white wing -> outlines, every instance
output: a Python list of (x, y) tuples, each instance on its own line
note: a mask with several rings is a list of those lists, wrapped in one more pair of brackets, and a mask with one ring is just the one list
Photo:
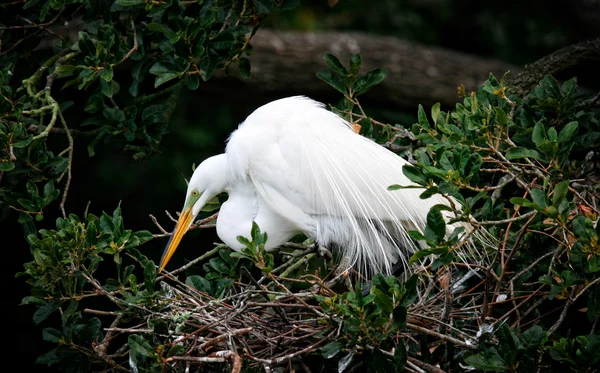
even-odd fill
[(297, 223), (300, 230), (312, 234), (320, 244), (335, 243), (344, 249), (344, 255), (349, 265), (357, 265), (364, 273), (389, 272), (393, 264), (399, 259), (405, 262), (412, 253), (419, 249), (407, 235), (407, 231), (414, 229), (422, 232), (430, 209), (435, 204), (449, 204), (445, 198), (437, 195), (425, 200), (418, 198), (423, 189), (405, 189), (388, 192), (387, 187), (393, 184), (414, 185), (402, 172), (402, 166), (408, 164), (405, 160), (370, 140), (353, 132), (348, 123), (316, 102), (302, 97), (293, 97), (272, 102), (256, 110), (230, 138), (227, 149), (234, 177), (246, 179), (254, 184), (258, 193), (282, 215)]

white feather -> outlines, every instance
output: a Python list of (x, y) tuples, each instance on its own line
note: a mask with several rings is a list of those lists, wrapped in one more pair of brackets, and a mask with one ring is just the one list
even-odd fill
[[(394, 263), (400, 260), (405, 263), (412, 253), (420, 249), (409, 237), (407, 231), (413, 229), (423, 232), (428, 211), (436, 204), (448, 204), (448, 200), (438, 195), (424, 200), (419, 198), (422, 189), (386, 190), (391, 184), (414, 185), (401, 171), (407, 161), (370, 140), (353, 132), (349, 123), (326, 109), (322, 104), (304, 97), (290, 97), (269, 103), (254, 111), (230, 137), (226, 149), (230, 199), (236, 200), (236, 187), (255, 193), (253, 198), (258, 208), (252, 213), (259, 226), (269, 234), (269, 249), (284, 243), (300, 231), (325, 246), (333, 244), (342, 248), (346, 264), (355, 266), (366, 275), (380, 271), (389, 273)], [(231, 206), (223, 206), (219, 219), (239, 220)], [(279, 226), (288, 234), (275, 233)], [(473, 228), (467, 224), (458, 223), (469, 230)], [(248, 228), (250, 221), (240, 224)], [(450, 232), (457, 225), (448, 227)], [(218, 229), (219, 236), (224, 229)]]

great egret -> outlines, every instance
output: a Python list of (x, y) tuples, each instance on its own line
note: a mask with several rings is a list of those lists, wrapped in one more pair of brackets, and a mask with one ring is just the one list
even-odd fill
[[(423, 189), (405, 189), (390, 192), (387, 187), (392, 184), (415, 185), (401, 171), (407, 161), (376, 143), (354, 132), (349, 123), (317, 102), (305, 97), (297, 96), (273, 101), (257, 109), (231, 134), (224, 153), (208, 158), (197, 167), (189, 183), (183, 209), (160, 262), (160, 270), (164, 269), (177, 247), (182, 237), (207, 201), (224, 192), (228, 194), (228, 200), (222, 204), (216, 223), (217, 233), (221, 240), (234, 250), (240, 251), (243, 245), (237, 241), (237, 236), (249, 237), (253, 221), (269, 235), (265, 249), (274, 250), (298, 233), (303, 233), (323, 246), (334, 245), (341, 248), (345, 264), (352, 265), (366, 275), (381, 272), (389, 273), (393, 265), (400, 259), (405, 265), (410, 255), (421, 248), (406, 233), (411, 229), (423, 232), (430, 207), (439, 204), (449, 204), (448, 199), (438, 195), (425, 199), (418, 198)], [(448, 231), (459, 225), (472, 229), (468, 223), (455, 223)]]

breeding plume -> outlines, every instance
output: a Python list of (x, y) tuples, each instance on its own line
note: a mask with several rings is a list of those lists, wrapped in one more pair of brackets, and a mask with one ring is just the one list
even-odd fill
[[(408, 238), (408, 229), (423, 232), (430, 207), (449, 203), (440, 195), (425, 199), (418, 198), (423, 189), (403, 189), (391, 192), (387, 189), (391, 184), (414, 185), (401, 171), (407, 161), (376, 143), (354, 132), (350, 124), (317, 102), (305, 97), (290, 97), (271, 102), (257, 109), (231, 134), (224, 153), (207, 159), (196, 168), (189, 183), (182, 212), (160, 262), (160, 270), (166, 266), (186, 231), (207, 201), (224, 192), (228, 194), (228, 200), (222, 204), (216, 223), (217, 234), (223, 242), (235, 250), (241, 250), (243, 246), (236, 238), (241, 235), (249, 238), (253, 220), (268, 234), (266, 250), (274, 250), (298, 233), (303, 233), (321, 245), (340, 248), (343, 266), (352, 266), (366, 275), (378, 272), (389, 273), (393, 265), (399, 261), (405, 264), (412, 253), (420, 249), (419, 244)], [(449, 232), (455, 227), (449, 224)]]

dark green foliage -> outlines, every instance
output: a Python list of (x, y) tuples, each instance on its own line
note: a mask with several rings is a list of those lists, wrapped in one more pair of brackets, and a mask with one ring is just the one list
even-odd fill
[[(197, 89), (201, 81), (209, 80), (216, 69), (226, 69), (232, 63), (239, 63), (242, 76), (250, 77), (250, 62), (244, 56), (251, 51), (250, 39), (262, 19), (279, 7), (287, 9), (294, 6), (294, 1), (266, 1), (248, 3), (235, 1), (149, 1), (127, 0), (90, 2), (42, 0), (28, 2), (23, 6), (15, 5), (10, 17), (0, 16), (0, 27), (10, 27), (2, 32), (1, 41), (3, 54), (0, 63), (0, 168), (3, 182), (0, 188), (0, 210), (3, 216), (18, 210), (20, 222), (28, 225), (33, 232), (33, 220), (42, 220), (44, 207), (68, 191), (74, 145), (87, 147), (89, 156), (95, 156), (97, 146), (106, 145), (128, 152), (136, 159), (143, 159), (157, 153), (163, 136), (168, 132), (168, 123), (183, 89)], [(34, 52), (30, 51), (47, 36), (43, 28), (29, 26), (45, 22), (52, 24), (72, 23), (80, 27), (75, 39), (65, 37), (55, 45)], [(66, 130), (70, 132), (67, 146), (48, 145), (48, 138), (65, 137)], [(57, 189), (42, 195), (34, 189), (42, 190), (46, 186)], [(28, 58), (31, 53), (35, 53), (35, 59)], [(22, 19), (29, 22), (24, 28)]]
[[(353, 290), (331, 298), (316, 296), (326, 314), (333, 316), (332, 320), (339, 322), (340, 337), (321, 348), (321, 355), (327, 359), (340, 358), (341, 350), (350, 351), (350, 356), (356, 351), (370, 351), (365, 353), (368, 371), (379, 372), (402, 372), (406, 363), (407, 355), (404, 343), (395, 344), (394, 340), (402, 329), (406, 326), (407, 314), (407, 308), (415, 302), (416, 298), (417, 278), (413, 276), (403, 284), (394, 276), (385, 277), (379, 274), (373, 278), (371, 287), (368, 295), (363, 295), (363, 290), (357, 284)], [(395, 353), (391, 355), (382, 353), (382, 349), (389, 350), (390, 346), (395, 348)], [(346, 355), (345, 359), (351, 359)]]
[[(17, 217), (25, 230), (32, 257), (19, 275), (31, 286), (31, 294), (21, 302), (36, 309), (32, 321), (41, 328), (41, 337), (56, 347), (39, 357), (37, 362), (75, 372), (121, 368), (142, 371), (185, 371), (185, 357), (217, 358), (200, 366), (205, 371), (226, 369), (214, 352), (235, 352), (248, 372), (267, 364), (283, 370), (302, 370), (294, 355), (323, 370), (399, 372), (416, 360), (454, 373), (474, 368), (490, 371), (593, 371), (599, 363), (597, 326), (600, 315), (600, 224), (598, 220), (598, 149), (600, 145), (599, 113), (585, 106), (574, 79), (562, 83), (547, 75), (532, 92), (516, 93), (506, 75), (499, 82), (492, 74), (479, 90), (466, 95), (456, 107), (444, 112), (438, 103), (428, 111), (419, 105), (416, 122), (410, 129), (379, 122), (364, 111), (357, 98), (385, 79), (385, 71), (376, 69), (361, 75), (361, 55), (353, 55), (346, 66), (330, 53), (324, 57), (329, 69), (316, 75), (344, 96), (331, 109), (360, 128), (360, 133), (411, 159), (403, 174), (422, 188), (421, 199), (438, 193), (456, 203), (453, 208), (439, 205), (430, 210), (423, 234), (412, 231), (409, 236), (427, 246), (410, 258), (410, 264), (427, 264), (403, 282), (392, 276), (375, 275), (368, 293), (359, 285), (337, 292), (327, 287), (327, 274), (311, 270), (307, 262), (316, 256), (308, 245), (287, 255), (293, 258), (278, 267), (277, 257), (264, 249), (269, 236), (254, 223), (250, 238), (238, 238), (245, 247), (240, 254), (219, 247), (184, 268), (186, 281), (156, 272), (156, 265), (137, 248), (154, 237), (150, 232), (126, 230), (119, 206), (112, 214), (66, 214), (64, 203), (70, 182), (74, 144), (85, 145), (91, 157), (102, 147), (128, 152), (137, 160), (157, 154), (178, 98), (184, 90), (195, 90), (218, 70), (237, 62), (242, 77), (251, 78), (249, 38), (270, 11), (295, 7), (298, 1), (156, 1), (126, 0), (89, 2), (38, 0), (19, 6), (18, 17), (1, 16), (3, 54), (0, 65), (0, 208), (3, 217)], [(40, 51), (34, 49), (45, 35), (44, 27), (22, 27), (24, 18), (36, 25), (70, 21), (81, 15), (86, 25), (73, 40), (67, 38)], [(477, 228), (485, 227), (490, 235), (474, 236), (477, 249), (467, 257), (457, 257), (463, 227), (446, 236), (448, 224), (470, 222)], [(53, 202), (63, 211), (53, 228), (38, 230), (36, 226)], [(404, 185), (390, 185), (389, 193), (401, 193)], [(217, 203), (208, 205), (206, 211), (219, 207)], [(488, 237), (493, 245), (481, 244)]]

